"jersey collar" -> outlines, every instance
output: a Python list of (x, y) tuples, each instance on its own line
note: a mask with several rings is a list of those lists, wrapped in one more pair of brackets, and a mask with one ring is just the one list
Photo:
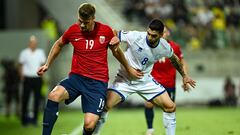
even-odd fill
[(158, 45), (160, 41), (160, 38), (158, 41), (156, 46), (152, 46), (149, 42), (147, 36), (146, 37), (146, 41), (147, 45), (151, 48), (156, 48)]

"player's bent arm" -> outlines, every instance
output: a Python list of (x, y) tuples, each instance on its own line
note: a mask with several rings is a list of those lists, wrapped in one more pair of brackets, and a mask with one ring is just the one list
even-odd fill
[(127, 71), (130, 76), (135, 79), (136, 78), (140, 79), (141, 77), (142, 79), (143, 73), (141, 71), (137, 70), (130, 66), (126, 59), (124, 54), (120, 47), (118, 46), (120, 45), (113, 45), (115, 46), (110, 46), (110, 48), (112, 51), (113, 55), (124, 67)]
[(42, 76), (48, 69), (51, 64), (58, 55), (60, 52), (64, 44), (62, 41), (62, 37), (60, 37), (54, 44), (51, 49), (48, 55), (48, 57), (46, 63), (38, 69), (37, 74), (40, 76)]
[(126, 59), (122, 50), (119, 46), (120, 45), (113, 45), (115, 46), (110, 46), (110, 48), (114, 57), (128, 70), (131, 68)]
[(183, 65), (180, 61), (178, 57), (174, 54), (169, 58), (171, 62), (181, 75), (183, 77), (183, 81), (184, 89), (185, 91), (189, 91), (189, 87), (187, 85), (188, 83), (191, 87), (195, 88), (196, 84), (196, 82), (190, 78), (187, 74), (185, 70), (187, 69), (184, 69)]
[(186, 74), (187, 76), (188, 74), (188, 67), (187, 63), (184, 59), (183, 57), (180, 61), (183, 67), (183, 69)]
[(171, 62), (176, 69), (181, 75), (183, 77), (185, 77), (187, 74), (183, 66), (183, 65), (178, 57), (174, 54), (169, 58)]
[(61, 50), (64, 45), (63, 40), (62, 42), (62, 37), (60, 37), (54, 44), (51, 49), (48, 55), (48, 56), (47, 60), (45, 64), (48, 68), (49, 67), (58, 55), (59, 54)]

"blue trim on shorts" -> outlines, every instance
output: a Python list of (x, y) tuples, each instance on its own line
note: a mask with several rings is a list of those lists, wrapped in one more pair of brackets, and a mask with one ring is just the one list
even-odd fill
[(126, 100), (124, 96), (118, 91), (114, 89), (108, 89), (108, 91), (112, 91), (117, 93), (121, 98), (121, 102), (124, 102)]
[(153, 97), (149, 100), (148, 99), (149, 103), (151, 101), (158, 96), (164, 93), (165, 92), (167, 91), (165, 90), (161, 92)]

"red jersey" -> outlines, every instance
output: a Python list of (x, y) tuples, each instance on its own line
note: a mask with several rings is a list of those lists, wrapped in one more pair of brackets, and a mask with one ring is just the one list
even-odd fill
[[(173, 66), (168, 58), (163, 58), (154, 64), (151, 74), (155, 79), (157, 81), (161, 84), (166, 88), (174, 88), (176, 83), (176, 70), (174, 66)], [(172, 41), (168, 40), (168, 42), (173, 49), (175, 54), (176, 55), (177, 55), (180, 60), (183, 58), (183, 55), (181, 51), (180, 46), (176, 43)]]
[(109, 79), (108, 74), (107, 52), (109, 42), (113, 37), (114, 35), (112, 30), (109, 26), (102, 24), (98, 22), (95, 22), (95, 26), (93, 31), (89, 32), (82, 32), (78, 23), (76, 23), (69, 27), (64, 33), (62, 37), (62, 41), (66, 44), (70, 42), (73, 46), (74, 50), (73, 49), (72, 63), (71, 70), (70, 74), (73, 73), (81, 75), (87, 77), (105, 82), (108, 82)]

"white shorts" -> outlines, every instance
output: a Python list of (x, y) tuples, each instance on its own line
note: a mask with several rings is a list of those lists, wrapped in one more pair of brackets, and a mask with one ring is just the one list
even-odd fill
[(134, 93), (136, 93), (138, 94), (145, 99), (145, 100), (150, 101), (159, 95), (160, 95), (166, 91), (164, 87), (160, 84), (150, 75), (144, 77), (144, 81), (130, 81), (122, 78), (121, 76), (117, 75), (111, 86), (110, 84), (109, 90), (114, 91), (120, 95), (122, 99), (122, 102), (130, 95)]

